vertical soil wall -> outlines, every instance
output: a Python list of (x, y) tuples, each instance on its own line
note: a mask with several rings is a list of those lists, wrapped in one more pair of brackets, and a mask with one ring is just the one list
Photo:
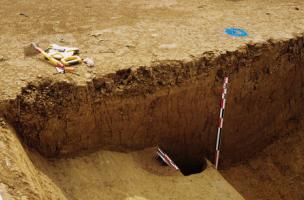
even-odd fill
[(176, 162), (198, 162), (204, 155), (213, 160), (223, 77), (228, 75), (230, 79), (222, 144), (222, 158), (225, 166), (248, 157), (259, 151), (285, 132), (296, 129), (298, 120), (302, 118), (303, 108), (304, 76), (303, 63), (304, 59), (303, 36), (286, 41), (270, 41), (264, 44), (252, 44), (233, 52), (228, 52), (218, 55), (207, 53), (192, 61), (162, 61), (154, 64), (150, 67), (131, 68), (101, 77), (97, 77), (86, 85), (82, 86), (67, 82), (54, 82), (50, 80), (29, 84), (16, 99), (7, 108), (6, 116), (12, 123), (25, 142), (46, 156), (51, 157), (70, 154), (83, 150), (91, 150), (100, 148), (125, 151), (160, 145), (175, 158)]

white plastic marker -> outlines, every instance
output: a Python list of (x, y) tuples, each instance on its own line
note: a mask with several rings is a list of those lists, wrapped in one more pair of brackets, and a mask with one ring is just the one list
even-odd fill
[(157, 153), (164, 162), (168, 165), (172, 167), (176, 170), (180, 170), (179, 169), (176, 164), (172, 161), (168, 155), (163, 152), (159, 147), (157, 150)]
[(3, 199), (1, 195), (0, 193), (0, 200), (4, 200)]
[(228, 77), (226, 77), (224, 78), (223, 89), (221, 101), (221, 104), (219, 120), (219, 124), (217, 133), (216, 148), (215, 165), (216, 169), (218, 169), (219, 159), (220, 151), (221, 137), (223, 125), (224, 115), (225, 106), (226, 102), (227, 89), (228, 81)]

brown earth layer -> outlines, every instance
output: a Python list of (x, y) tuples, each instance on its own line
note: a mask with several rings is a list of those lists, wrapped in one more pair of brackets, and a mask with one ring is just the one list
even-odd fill
[(254, 156), (254, 158), (238, 164), (226, 170), (222, 171), (222, 173), (227, 180), (243, 195), (246, 200), (284, 200), (288, 199), (295, 200), (300, 200), (304, 199), (303, 186), (304, 188), (304, 161), (303, 157), (304, 151), (304, 138), (303, 127), (294, 133), (290, 133), (286, 135), (287, 137), (280, 138), (261, 152)]
[(84, 149), (88, 150), (99, 148), (125, 151), (160, 145), (173, 155), (178, 163), (199, 161), (203, 155), (213, 160), (221, 88), (223, 76), (229, 76), (230, 80), (222, 146), (222, 158), (224, 165), (247, 158), (263, 148), (280, 135), (287, 129), (292, 130), (297, 126), (298, 120), (302, 117), (303, 85), (303, 36), (286, 41), (270, 41), (264, 44), (249, 44), (244, 48), (217, 56), (211, 53), (207, 53), (201, 58), (190, 62), (174, 61), (163, 61), (155, 64), (151, 67), (132, 68), (123, 70), (97, 78), (85, 85), (78, 86), (70, 82), (53, 82), (49, 80), (29, 84), (15, 100), (11, 102), (6, 117), (11, 121), (26, 143), (46, 156), (56, 156), (74, 153)]

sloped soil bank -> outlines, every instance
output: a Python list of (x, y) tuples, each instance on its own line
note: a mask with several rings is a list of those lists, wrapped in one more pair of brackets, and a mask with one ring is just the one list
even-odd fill
[(249, 44), (245, 47), (233, 52), (226, 52), (222, 54), (206, 53), (192, 61), (163, 61), (154, 63), (149, 67), (130, 68), (96, 78), (84, 85), (78, 85), (72, 82), (55, 82), (50, 79), (29, 84), (13, 102), (12, 100), (6, 110), (6, 116), (27, 145), (39, 151), (43, 156), (50, 157), (67, 156), (85, 150), (106, 149), (118, 151), (130, 151), (155, 146), (160, 146), (168, 152), (179, 165), (190, 165), (190, 171), (193, 165), (200, 162), (204, 156), (213, 161), (223, 77), (228, 75), (230, 80), (222, 143), (221, 168), (229, 167), (232, 163), (247, 159), (264, 148), (280, 136), (295, 129), (303, 115), (304, 72), (303, 67), (304, 60), (303, 37), (298, 37), (287, 41), (270, 41), (264, 44)]
[(300, 200), (304, 199), (303, 186), (304, 188), (304, 161), (303, 157), (304, 151), (304, 129), (302, 128), (294, 133), (289, 133), (287, 137), (280, 138), (274, 143), (270, 145), (251, 159), (247, 161), (238, 164), (226, 170), (223, 170), (222, 173), (227, 180), (240, 192), (246, 200), (254, 200), (258, 199), (269, 200), (275, 199), (276, 200)]

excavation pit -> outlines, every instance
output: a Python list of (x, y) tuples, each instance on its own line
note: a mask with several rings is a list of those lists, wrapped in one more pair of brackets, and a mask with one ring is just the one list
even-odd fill
[[(162, 0), (155, 2), (140, 0), (128, 2), (114, 0), (105, 2), (77, 0), (73, 3), (64, 0), (47, 4), (37, 0), (31, 0), (31, 4), (3, 0), (0, 22), (6, 28), (1, 30), (0, 39), (3, 48), (0, 48), (0, 116), (4, 118), (0, 123), (0, 195), (5, 199), (78, 199), (120, 199), (125, 200), (184, 199), (233, 200), (254, 199), (303, 200), (303, 173), (303, 114), (304, 61), (303, 20), (304, 2), (297, 0), (290, 2), (279, 0), (275, 2), (245, 1), (210, 1)], [(37, 58), (23, 58), (21, 47), (34, 41), (45, 47), (51, 43), (80, 47), (82, 55), (94, 58), (96, 68), (90, 68), (80, 65), (77, 70), (78, 76), (70, 74), (54, 75), (54, 68), (43, 60)], [(229, 80), (219, 167), (217, 172), (209, 161), (214, 162), (216, 137), (223, 80), (227, 76)], [(155, 146), (161, 146), (182, 170), (178, 171), (162, 165), (155, 159)], [(231, 37), (224, 32), (227, 27), (241, 28), (249, 34), (242, 38)]]
[[(46, 157), (53, 157), (68, 156), (84, 150), (103, 149), (127, 152), (154, 146), (162, 146), (177, 157), (176, 162), (184, 163), (184, 160), (198, 160), (204, 156), (213, 161), (221, 90), (224, 76), (229, 76), (230, 80), (227, 98), (227, 106), (222, 144), (222, 167), (228, 166), (232, 163), (247, 159), (279, 137), (284, 135), (285, 129), (292, 130), (297, 128), (298, 122), (302, 117), (303, 79), (302, 52), (303, 36), (283, 42), (276, 42), (270, 41), (264, 44), (253, 44), (239, 50), (219, 55), (209, 55), (194, 61), (188, 62), (166, 61), (150, 68), (140, 67), (134, 70), (121, 70), (114, 74), (96, 78), (84, 85), (80, 86), (67, 82), (55, 82), (50, 79), (45, 79), (40, 82), (30, 83), (12, 103), (10, 109), (6, 116), (28, 146), (35, 149)], [(220, 68), (216, 66), (227, 66)]]
[[(58, 167), (66, 169), (66, 158), (68, 163), (83, 163), (87, 157), (76, 158), (83, 152), (101, 150), (120, 152), (136, 152), (148, 148), (161, 145), (180, 168), (183, 175), (204, 174), (204, 169), (208, 170), (204, 157), (214, 161), (217, 122), (223, 77), (229, 76), (227, 103), (223, 133), (220, 166), (225, 176), (248, 196), (240, 181), (236, 181), (230, 174), (236, 173), (231, 167), (238, 163), (254, 160), (260, 151), (280, 138), (284, 138), (298, 131), (303, 117), (302, 110), (304, 80), (303, 55), (303, 37), (299, 37), (281, 42), (270, 41), (264, 44), (251, 44), (239, 50), (219, 55), (210, 54), (195, 61), (183, 63), (175, 61), (166, 61), (150, 68), (140, 67), (134, 70), (122, 70), (110, 75), (94, 79), (86, 84), (80, 86), (66, 81), (56, 82), (46, 78), (38, 82), (28, 84), (14, 101), (10, 102), (5, 116), (17, 132), (24, 144), (52, 161), (48, 161), (29, 153), (34, 165), (45, 173), (58, 185), (70, 188), (65, 194), (70, 198), (76, 188), (66, 185), (65, 179), (57, 178), (65, 175), (66, 171), (58, 171)], [(147, 173), (162, 177), (174, 177), (182, 175), (169, 168), (155, 165), (155, 149), (134, 157), (137, 162)], [(93, 153), (90, 160), (97, 156), (103, 157), (104, 153)], [(125, 157), (124, 153), (117, 153), (118, 157)], [(88, 172), (82, 171), (87, 176), (92, 176)], [(53, 169), (45, 165), (54, 165)], [(108, 162), (104, 160), (95, 162)]]

